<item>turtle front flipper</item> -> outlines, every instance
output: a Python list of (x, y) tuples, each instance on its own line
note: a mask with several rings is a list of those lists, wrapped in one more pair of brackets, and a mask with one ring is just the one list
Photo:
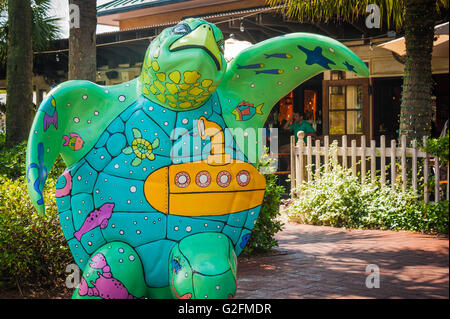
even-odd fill
[[(343, 44), (331, 38), (315, 34), (305, 33), (293, 33), (269, 39), (256, 44), (242, 51), (228, 66), (225, 76), (217, 90), (222, 108), (224, 120), (229, 128), (239, 128), (244, 130), (248, 128), (259, 128), (263, 126), (273, 107), (279, 100), (299, 85), (315, 75), (328, 70), (339, 70), (348, 71), (364, 77), (368, 76), (369, 72), (365, 64), (359, 57)], [(252, 154), (248, 154), (256, 147), (250, 147), (254, 141), (249, 141), (249, 145), (238, 145), (247, 157), (253, 158)], [(243, 144), (238, 139), (237, 144)]]
[(211, 233), (205, 232), (186, 237), (173, 247), (169, 259), (169, 282), (173, 297), (179, 299), (222, 299), (234, 297), (236, 292), (236, 280), (237, 258), (231, 241), (226, 235), (219, 233)]
[(94, 83), (86, 81), (71, 81), (65, 82), (50, 91), (47, 97), (41, 104), (36, 114), (30, 131), (27, 148), (26, 162), (28, 191), (34, 206), (39, 213), (45, 214), (45, 204), (43, 198), (43, 191), (47, 175), (50, 171), (56, 158), (60, 155), (68, 167), (74, 164), (87, 154), (97, 141), (100, 135), (109, 124), (113, 120), (125, 109), (137, 100), (138, 79), (129, 82), (113, 86), (100, 86)]

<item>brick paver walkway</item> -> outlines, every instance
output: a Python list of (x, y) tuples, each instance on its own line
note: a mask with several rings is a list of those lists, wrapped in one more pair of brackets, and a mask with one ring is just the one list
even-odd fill
[[(415, 233), (371, 230), (346, 230), (337, 228), (286, 223), (284, 230), (276, 235), (279, 245), (276, 255), (252, 258), (248, 260), (240, 259), (238, 267), (238, 290), (236, 298), (359, 298), (449, 298), (449, 237), (424, 235)], [(380, 271), (380, 288), (367, 288), (365, 283), (368, 275), (365, 267), (370, 264), (376, 264)]]

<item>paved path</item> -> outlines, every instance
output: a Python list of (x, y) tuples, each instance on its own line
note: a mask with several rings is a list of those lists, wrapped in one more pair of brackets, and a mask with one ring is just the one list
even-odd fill
[[(449, 298), (449, 237), (424, 235), (415, 233), (371, 230), (346, 230), (337, 228), (286, 223), (284, 230), (276, 235), (279, 245), (276, 255), (252, 258), (248, 260), (240, 259), (238, 267), (238, 290), (236, 298), (302, 298), (306, 299), (315, 298)], [(376, 264), (380, 271), (380, 288), (367, 288), (365, 283), (368, 274), (365, 267), (370, 264)]]

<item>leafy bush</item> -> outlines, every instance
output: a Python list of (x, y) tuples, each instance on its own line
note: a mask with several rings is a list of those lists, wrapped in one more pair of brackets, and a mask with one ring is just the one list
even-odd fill
[(27, 193), (25, 176), (14, 180), (0, 176), (0, 248), (0, 279), (18, 285), (49, 285), (61, 277), (67, 265), (73, 262), (66, 242), (61, 230), (56, 209), (54, 187), (55, 181), (50, 179), (46, 188), (45, 199), (48, 204), (45, 216), (39, 216), (33, 207)]
[(441, 164), (445, 165), (448, 163), (449, 157), (449, 132), (447, 131), (446, 135), (442, 137), (436, 138), (431, 138), (427, 139), (427, 146), (423, 147), (422, 146), (422, 150), (431, 154), (434, 155), (438, 156), (443, 163)]
[(358, 177), (352, 176), (352, 169), (344, 169), (330, 158), (329, 168), (327, 172), (323, 166), (319, 177), (309, 182), (305, 182), (294, 191), (301, 194), (291, 202), (287, 209), (289, 215), (292, 219), (309, 224), (335, 226), (335, 227), (407, 230), (431, 233), (448, 233), (448, 200), (437, 204), (426, 204), (411, 190), (401, 191), (397, 189), (393, 190), (390, 185), (382, 185), (379, 181), (372, 183), (368, 178), (363, 185)]
[(11, 148), (4, 148), (4, 134), (0, 134), (0, 266), (0, 281), (5, 281), (9, 284), (13, 283), (17, 285), (48, 285), (60, 278), (67, 265), (73, 261), (59, 224), (55, 201), (55, 189), (56, 177), (61, 173), (63, 166), (61, 159), (58, 160), (53, 173), (49, 176), (44, 194), (46, 203), (46, 216), (39, 216), (33, 207), (28, 195), (26, 184), (25, 167), (26, 141)]
[(26, 142), (23, 142), (11, 148), (4, 148), (4, 137), (5, 134), (1, 134), (1, 141), (3, 141), (0, 145), (0, 176), (8, 177), (14, 179), (18, 178), (25, 175), (25, 164), (26, 146)]
[(277, 176), (270, 167), (271, 162), (265, 154), (257, 166), (264, 174), (266, 179), (266, 185), (264, 197), (260, 213), (249, 240), (243, 252), (244, 255), (249, 255), (253, 253), (262, 253), (270, 251), (273, 247), (278, 246), (278, 242), (273, 236), (282, 229), (283, 223), (276, 218), (280, 215), (279, 208), (281, 197), (284, 191), (284, 187), (277, 185)]

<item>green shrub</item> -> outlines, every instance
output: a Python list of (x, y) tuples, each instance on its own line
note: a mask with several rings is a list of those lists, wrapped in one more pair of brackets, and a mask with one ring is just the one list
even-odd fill
[(8, 177), (14, 179), (18, 178), (25, 175), (25, 169), (26, 147), (26, 142), (23, 142), (11, 148), (4, 148), (4, 134), (0, 134), (2, 135), (3, 144), (0, 144), (0, 176)]
[(421, 147), (422, 150), (431, 154), (439, 157), (442, 163), (441, 164), (445, 165), (448, 163), (449, 157), (449, 132), (447, 131), (446, 135), (442, 137), (436, 138), (431, 138), (427, 139), (427, 146), (425, 147)]
[(35, 286), (50, 285), (63, 275), (66, 266), (73, 262), (65, 239), (62, 233), (57, 214), (54, 189), (55, 181), (50, 178), (45, 193), (45, 199), (48, 204), (45, 216), (39, 216), (33, 207), (27, 193), (25, 177), (21, 177), (15, 180), (3, 177), (0, 178), (0, 279), (12, 283), (23, 286), (31, 285)]
[(58, 218), (55, 201), (55, 189), (56, 178), (62, 171), (64, 166), (60, 158), (57, 162), (54, 170), (49, 176), (45, 190), (46, 216), (39, 216), (33, 207), (28, 195), (26, 184), (25, 167), (26, 141), (11, 148), (5, 148), (4, 143), (4, 134), (0, 134), (0, 266), (0, 280), (22, 286), (31, 285), (49, 285), (59, 278), (61, 278), (67, 264), (73, 263), (67, 244), (62, 233)]
[(323, 166), (321, 176), (301, 185), (294, 191), (301, 194), (288, 205), (287, 212), (292, 219), (309, 224), (351, 228), (360, 228), (406, 230), (430, 233), (448, 233), (448, 200), (437, 204), (425, 204), (413, 190), (402, 191), (397, 188), (393, 191), (390, 185), (381, 185), (378, 179), (374, 184), (368, 179), (362, 184), (359, 178), (352, 175), (351, 169), (344, 169), (331, 159), (327, 172)]
[(283, 223), (276, 218), (280, 215), (279, 208), (281, 197), (284, 191), (284, 187), (277, 185), (277, 176), (270, 168), (270, 161), (267, 156), (263, 156), (263, 157), (256, 167), (263, 171), (266, 179), (266, 185), (264, 197), (259, 216), (256, 223), (249, 240), (243, 252), (244, 255), (250, 255), (254, 253), (262, 253), (269, 252), (273, 247), (278, 246), (278, 242), (273, 236), (282, 229)]

